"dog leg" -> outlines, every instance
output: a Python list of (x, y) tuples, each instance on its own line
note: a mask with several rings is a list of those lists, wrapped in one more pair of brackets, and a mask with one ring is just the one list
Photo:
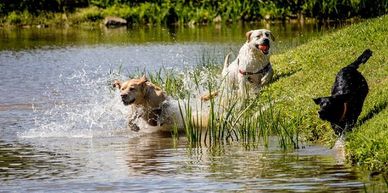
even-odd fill
[(129, 118), (128, 123), (128, 129), (129, 127), (132, 131), (136, 131), (136, 132), (140, 130), (139, 126), (134, 122), (142, 116), (142, 113), (138, 112), (138, 110), (135, 110), (135, 111), (131, 117)]
[(162, 109), (160, 108), (156, 108), (152, 109), (149, 113), (147, 123), (152, 126), (161, 126), (159, 125), (160, 121), (160, 116), (162, 112)]
[(243, 77), (241, 81), (239, 81), (239, 88), (238, 92), (239, 90), (239, 95), (242, 97), (247, 96), (246, 79)]
[(134, 131), (138, 132), (140, 129), (138, 125), (137, 127), (137, 124), (130, 121), (128, 123), (128, 127), (133, 131)]
[(264, 85), (269, 84), (272, 79), (273, 75), (273, 71), (272, 67), (269, 67), (269, 69), (267, 73), (266, 73), (264, 77), (261, 78), (261, 84), (259, 85)]
[(347, 132), (352, 131), (352, 130), (354, 127), (356, 123), (356, 120), (352, 121), (346, 122), (344, 131)]
[(333, 123), (331, 123), (332, 128), (337, 136), (339, 136), (343, 135), (344, 131), (345, 131), (345, 129), (338, 125)]

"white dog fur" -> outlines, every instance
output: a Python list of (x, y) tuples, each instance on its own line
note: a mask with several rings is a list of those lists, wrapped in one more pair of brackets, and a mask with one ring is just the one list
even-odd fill
[(223, 71), (222, 69), (223, 84), (227, 86), (227, 88), (234, 88), (238, 85), (238, 91), (240, 95), (246, 94), (247, 90), (247, 85), (249, 88), (252, 84), (257, 92), (263, 85), (268, 84), (271, 80), (273, 75), (273, 71), (272, 66), (270, 62), (271, 48), (272, 41), (276, 40), (270, 31), (265, 29), (260, 29), (258, 30), (253, 30), (246, 33), (247, 41), (241, 48), (238, 55), (234, 61), (229, 64), (230, 53), (225, 57), (224, 66)]

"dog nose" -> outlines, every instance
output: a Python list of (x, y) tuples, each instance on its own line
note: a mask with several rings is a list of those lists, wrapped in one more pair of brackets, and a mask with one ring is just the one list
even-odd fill
[(262, 44), (267, 45), (269, 45), (270, 42), (268, 38), (264, 38), (266, 39), (263, 39), (262, 43), (263, 42)]
[(125, 98), (129, 95), (125, 94), (121, 94), (122, 99), (123, 98)]

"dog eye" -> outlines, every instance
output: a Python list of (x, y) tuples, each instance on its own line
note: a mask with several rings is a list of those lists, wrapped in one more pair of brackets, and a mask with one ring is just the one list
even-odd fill
[(270, 34), (268, 32), (264, 34), (266, 35), (264, 36), (269, 37)]
[(135, 91), (137, 89), (133, 88), (129, 88), (129, 91)]

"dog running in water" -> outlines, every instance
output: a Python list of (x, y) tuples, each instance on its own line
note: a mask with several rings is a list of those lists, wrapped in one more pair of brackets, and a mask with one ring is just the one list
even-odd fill
[(137, 131), (140, 129), (134, 122), (139, 117), (143, 118), (149, 125), (153, 126), (157, 126), (158, 119), (161, 112), (161, 105), (167, 98), (166, 93), (160, 88), (147, 80), (146, 75), (138, 79), (130, 79), (124, 82), (117, 80), (114, 81), (113, 86), (119, 89), (123, 104), (127, 106), (130, 105), (134, 105), (135, 107), (139, 107), (144, 111), (140, 113), (135, 113), (133, 117), (130, 118), (128, 125), (132, 130)]
[[(176, 127), (181, 130), (183, 127), (183, 123), (182, 116), (179, 112), (178, 104), (174, 100), (170, 100), (166, 93), (162, 89), (151, 82), (144, 75), (143, 77), (130, 79), (126, 81), (122, 82), (118, 80), (114, 80), (113, 87), (114, 87), (119, 89), (121, 98), (124, 105), (134, 107), (135, 114), (128, 119), (128, 127), (134, 131), (139, 131), (142, 129), (146, 132), (165, 131), (171, 131), (172, 127)], [(201, 126), (205, 127), (207, 124), (207, 112), (198, 117), (193, 115), (192, 119), (194, 123), (198, 123)], [(143, 119), (148, 125), (154, 128), (150, 131), (146, 131), (147, 129), (140, 127), (137, 123), (139, 118)]]
[(329, 121), (335, 133), (339, 136), (343, 136), (345, 132), (352, 130), (362, 110), (363, 104), (369, 90), (367, 82), (361, 73), (357, 70), (361, 64), (365, 64), (372, 55), (372, 51), (370, 49), (366, 49), (354, 62), (341, 69), (338, 73), (331, 91), (331, 96), (325, 97), (321, 97), (313, 99), (315, 103), (320, 106), (320, 110), (318, 111), (319, 117), (323, 120)]

